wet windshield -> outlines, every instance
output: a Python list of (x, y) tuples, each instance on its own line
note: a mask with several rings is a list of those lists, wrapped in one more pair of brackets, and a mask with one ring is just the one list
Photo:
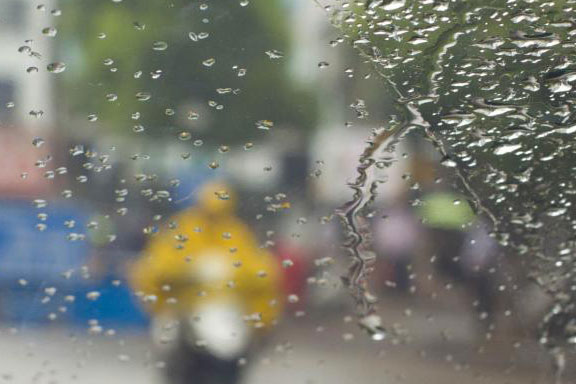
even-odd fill
[(22, 383), (194, 383), (201, 384), (429, 382), (556, 383), (573, 381), (576, 322), (574, 274), (576, 184), (571, 176), (576, 168), (574, 100), (576, 31), (575, 0), (171, 0), (68, 0), (36, 2), (0, 1), (0, 149), (0, 340), (3, 346), (0, 381)]

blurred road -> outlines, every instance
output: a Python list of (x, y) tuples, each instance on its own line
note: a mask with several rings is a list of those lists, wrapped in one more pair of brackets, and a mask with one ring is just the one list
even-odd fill
[[(546, 372), (546, 361), (539, 355), (521, 356), (516, 349), (513, 353), (499, 345), (487, 349), (479, 354), (475, 348), (431, 339), (420, 344), (396, 345), (390, 342), (373, 342), (356, 330), (355, 326), (339, 320), (331, 322), (323, 322), (323, 328), (319, 329), (309, 320), (285, 325), (276, 338), (252, 364), (246, 377), (245, 384), (296, 384), (419, 383), (433, 384), (462, 383), (552, 383)], [(122, 384), (127, 383), (156, 384), (161, 382), (160, 368), (156, 366), (146, 335), (131, 333), (126, 334), (89, 336), (82, 331), (72, 334), (60, 329), (33, 329), (15, 332), (3, 326), (0, 335), (0, 383), (41, 383)], [(458, 325), (454, 329), (458, 334)]]

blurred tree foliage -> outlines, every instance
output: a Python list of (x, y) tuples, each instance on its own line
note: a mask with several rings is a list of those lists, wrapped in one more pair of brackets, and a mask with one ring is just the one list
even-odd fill
[[(258, 120), (274, 121), (274, 129), (290, 126), (303, 132), (310, 131), (315, 125), (316, 114), (315, 99), (310, 90), (296, 88), (286, 72), (288, 58), (271, 58), (265, 53), (276, 50), (289, 55), (288, 29), (280, 1), (254, 0), (244, 7), (237, 1), (225, 1), (155, 0), (144, 1), (128, 0), (117, 2), (109, 0), (64, 0), (61, 5), (63, 13), (59, 27), (58, 55), (67, 60), (68, 68), (59, 89), (61, 102), (69, 115), (86, 117), (93, 113), (98, 115), (98, 124), (113, 134), (133, 134), (134, 125), (142, 125), (145, 130), (139, 134), (153, 138), (162, 135), (177, 135), (184, 131), (191, 134), (186, 138), (207, 140), (225, 144), (261, 138), (263, 132), (255, 127)], [(140, 92), (149, 93), (151, 97), (147, 101), (135, 96)], [(209, 67), (202, 63), (212, 58), (216, 61)], [(117, 95), (117, 100), (109, 101), (107, 95)], [(138, 120), (133, 119), (135, 112), (141, 114)], [(247, 73), (240, 77), (243, 68)]]

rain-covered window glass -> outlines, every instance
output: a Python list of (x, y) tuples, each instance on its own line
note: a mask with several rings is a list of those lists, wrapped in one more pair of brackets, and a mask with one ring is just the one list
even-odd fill
[(0, 382), (29, 383), (257, 384), (262, 383), (570, 383), (575, 380), (576, 310), (575, 282), (576, 218), (575, 148), (576, 0), (50, 0), (44, 1), (0, 0), (0, 346)]

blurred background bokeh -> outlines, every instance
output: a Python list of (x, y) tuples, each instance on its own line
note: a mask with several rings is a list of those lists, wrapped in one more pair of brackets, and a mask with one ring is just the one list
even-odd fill
[(248, 224), (262, 247), (269, 250), (283, 266), (285, 312), (262, 351), (249, 363), (245, 383), (435, 383), (458, 382), (521, 383), (550, 382), (550, 359), (538, 346), (538, 325), (549, 301), (526, 277), (524, 266), (508, 257), (490, 235), (489, 222), (473, 213), (465, 197), (454, 190), (454, 175), (429, 142), (409, 134), (379, 167), (380, 188), (372, 211), (367, 213), (376, 263), (369, 282), (387, 335), (383, 340), (373, 340), (356, 325), (354, 303), (341, 281), (349, 262), (341, 247), (345, 241), (335, 210), (353, 197), (348, 183), (355, 178), (358, 160), (372, 131), (387, 124), (392, 106), (369, 65), (361, 60), (313, 0), (153, 1), (71, 0), (32, 2), (5, 0), (0, 1), (0, 38), (3, 54), (0, 63), (0, 296), (0, 381), (20, 383), (161, 383), (162, 374), (147, 332), (150, 321), (126, 279), (130, 267), (170, 216), (196, 205), (199, 188), (212, 180), (225, 180), (238, 192), (238, 215)]

